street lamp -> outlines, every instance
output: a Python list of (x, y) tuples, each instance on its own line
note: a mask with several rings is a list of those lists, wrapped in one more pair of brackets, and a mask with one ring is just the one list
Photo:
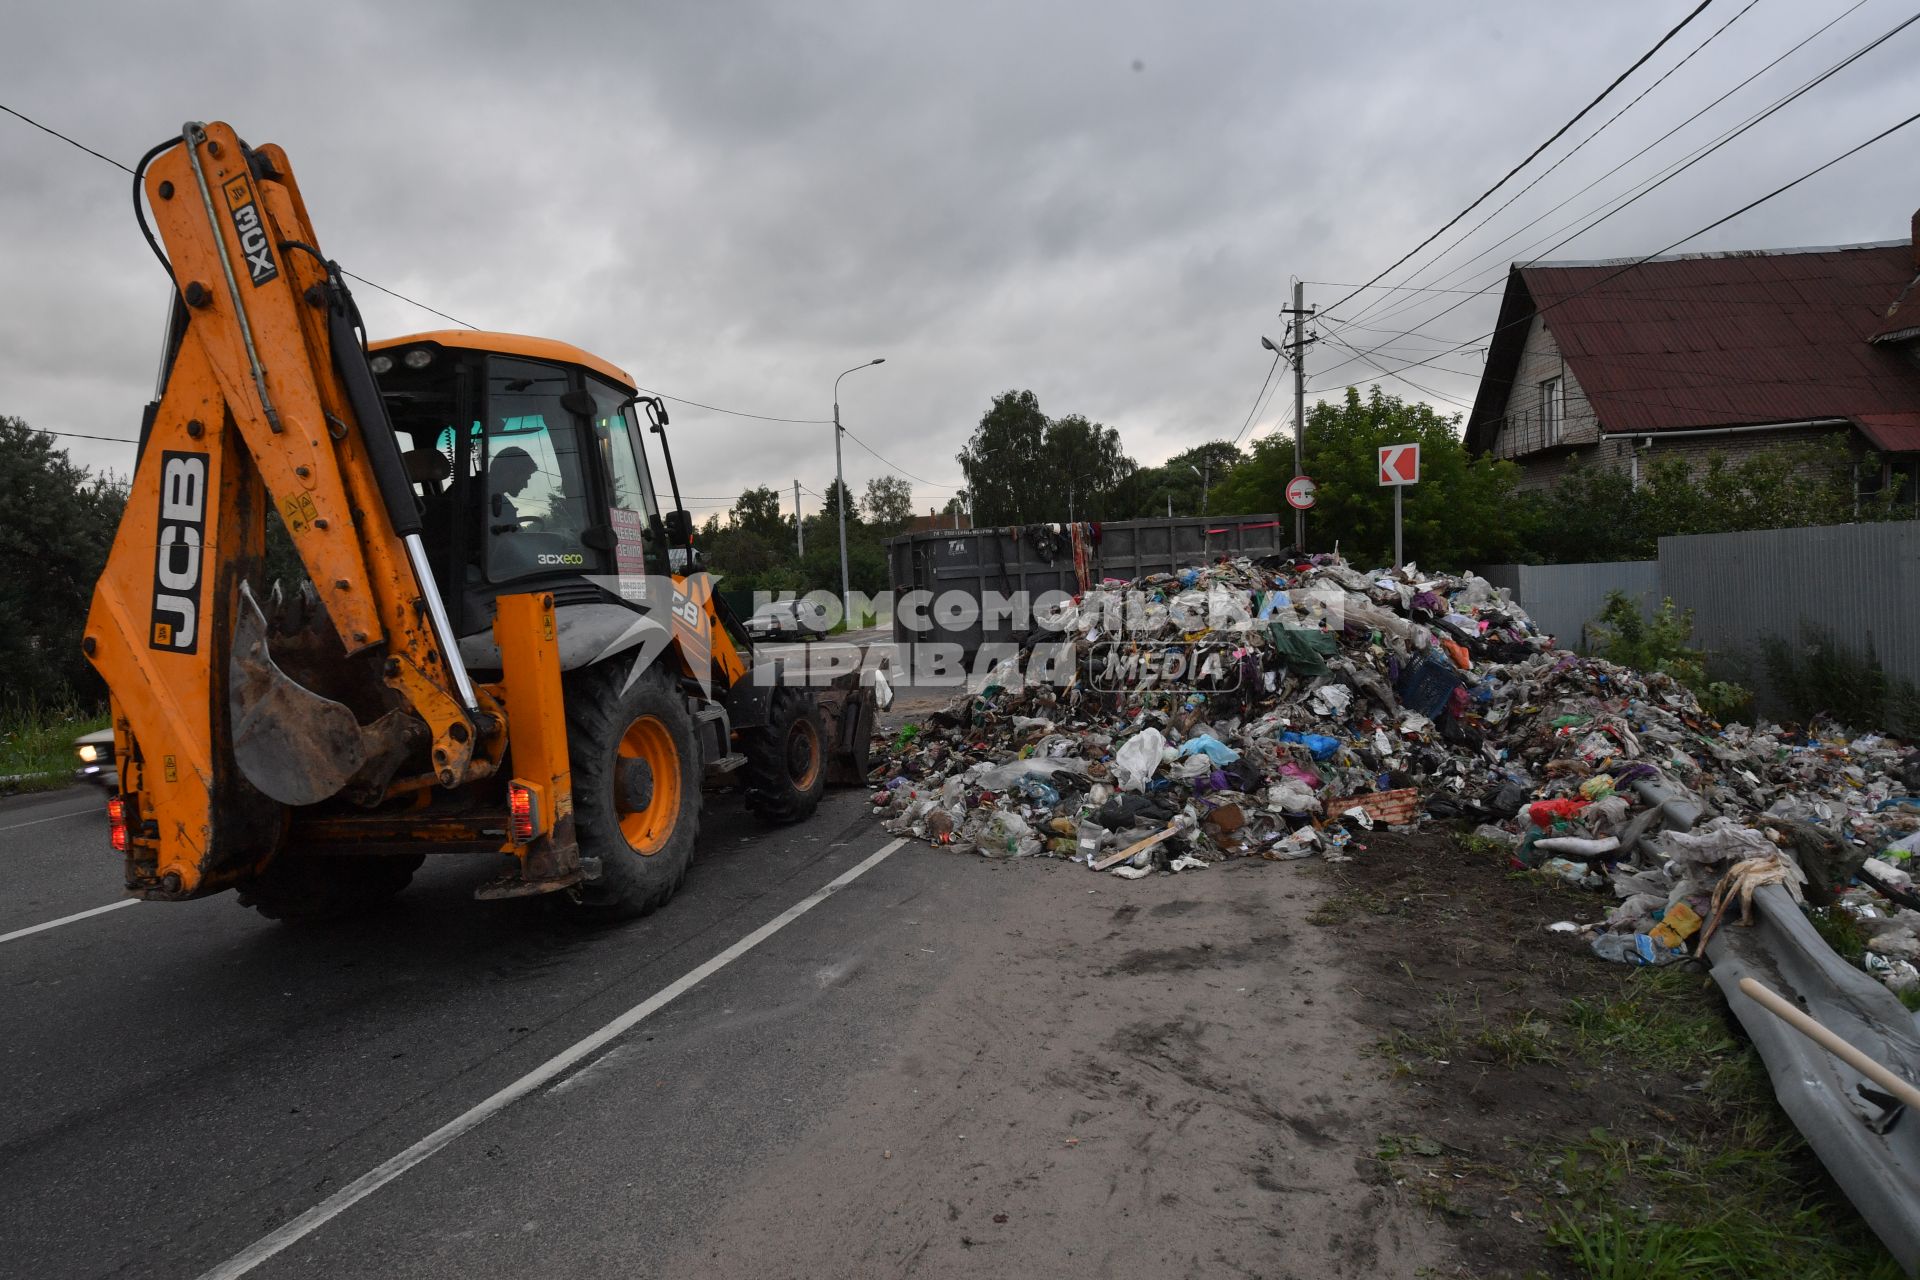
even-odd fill
[(846, 526), (846, 510), (848, 495), (843, 473), (840, 416), (838, 389), (839, 381), (849, 374), (884, 362), (884, 358), (876, 358), (845, 371), (835, 379), (833, 395), (833, 423), (835, 427), (836, 478), (838, 488), (838, 517), (839, 551), (843, 618), (848, 629), (852, 629)]

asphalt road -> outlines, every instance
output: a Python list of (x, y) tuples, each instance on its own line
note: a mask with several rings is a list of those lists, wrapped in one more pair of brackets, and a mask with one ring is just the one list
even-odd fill
[[(329, 928), (279, 926), (238, 907), (231, 894), (188, 904), (135, 904), (0, 943), (0, 1187), (0, 1274), (32, 1276), (200, 1276), (801, 902), (888, 843), (853, 793), (839, 792), (805, 825), (769, 833), (723, 802), (712, 804), (689, 887), (664, 911), (629, 925), (587, 931), (538, 902), (479, 904), (469, 894), (490, 872), (484, 860), (431, 859), (407, 893), (377, 915)], [(669, 1253), (729, 1178), (790, 1138), (915, 998), (910, 919), (949, 892), (946, 860), (889, 858), (667, 1006), (603, 1053), (492, 1119), (251, 1272), (255, 1275), (528, 1275), (501, 1257), (501, 1236), (527, 1245), (543, 1228), (588, 1241), (615, 1227), (629, 1262)], [(79, 789), (0, 808), (0, 853), (10, 890), (0, 909), (0, 935), (115, 902), (120, 880), (97, 793)], [(871, 963), (886, 967), (885, 982), (849, 982)]]
[(541, 900), (473, 902), (490, 859), (432, 858), (406, 893), (378, 912), (333, 926), (283, 926), (240, 908), (231, 894), (184, 905), (122, 902), (99, 793), (80, 789), (0, 805), (0, 1277), (415, 1278), (959, 1275), (1400, 1275), (1439, 1262), (1421, 1219), (1365, 1171), (1388, 1103), (1337, 975), (1344, 940), (1305, 924), (1315, 893), (1297, 865), (1245, 861), (1129, 883), (1046, 858), (998, 862), (897, 843), (868, 815), (861, 791), (832, 791), (811, 822), (770, 832), (712, 793), (697, 860), (682, 895), (645, 921), (587, 929)]

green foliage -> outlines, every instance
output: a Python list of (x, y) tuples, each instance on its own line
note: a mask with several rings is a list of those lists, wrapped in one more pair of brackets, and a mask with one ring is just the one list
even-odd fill
[[(1392, 557), (1393, 492), (1378, 483), (1378, 447), (1391, 444), (1419, 442), (1422, 456), (1421, 481), (1404, 493), (1404, 549), (1408, 558), (1429, 568), (1459, 569), (1474, 563), (1500, 562), (1519, 555), (1521, 532), (1510, 516), (1518, 469), (1511, 463), (1469, 456), (1457, 433), (1458, 419), (1442, 417), (1429, 406), (1383, 393), (1376, 385), (1364, 396), (1349, 387), (1342, 403), (1320, 403), (1309, 410), (1305, 441), (1305, 469), (1318, 485), (1316, 506), (1308, 515), (1309, 542), (1314, 549), (1332, 549), (1334, 542), (1352, 563), (1368, 565), (1384, 564)], [(1286, 511), (1284, 489), (1293, 476), (1292, 439), (1278, 433), (1253, 441), (1251, 456), (1216, 493), (1215, 513)]]
[[(1855, 503), (1852, 480), (1853, 456), (1840, 438), (1826, 441), (1768, 448), (1732, 462), (1724, 454), (1711, 454), (1697, 470), (1680, 456), (1656, 454), (1642, 466), (1642, 484), (1636, 490), (1629, 473), (1574, 461), (1549, 490), (1523, 495), (1515, 509), (1514, 520), (1526, 529), (1525, 550), (1529, 558), (1551, 563), (1649, 559), (1657, 554), (1659, 537), (1820, 525), (1903, 517), (1911, 513), (1895, 508), (1896, 488)], [(1878, 466), (1870, 456), (1862, 466)]]
[(56, 789), (70, 784), (78, 764), (74, 741), (80, 735), (108, 727), (108, 718), (74, 707), (37, 707), (9, 712), (0, 721), (0, 792), (18, 792)]
[(1543, 1173), (1555, 1181), (1548, 1240), (1565, 1250), (1576, 1274), (1589, 1277), (1892, 1277), (1901, 1273), (1857, 1219), (1836, 1207), (1837, 1193), (1822, 1177), (1808, 1178), (1809, 1154), (1775, 1101), (1757, 1053), (1732, 1034), (1710, 983), (1696, 969), (1677, 967), (1634, 971), (1614, 998), (1570, 1001), (1566, 1013), (1582, 1060), (1627, 1064), (1646, 1077), (1697, 1080), (1714, 1123), (1697, 1129), (1676, 1126), (1653, 1141), (1618, 1136), (1598, 1127), (1551, 1159)]
[(1078, 519), (1109, 520), (1129, 517), (1139, 497), (1139, 486), (1129, 482), (1139, 468), (1123, 451), (1118, 431), (1075, 414), (1051, 420), (1042, 412), (1033, 391), (1008, 392), (996, 397), (958, 458), (972, 501), (974, 519), (981, 526)]
[(8, 515), (0, 525), (0, 556), (11, 570), (0, 578), (0, 674), (0, 706), (16, 708), (77, 704), (88, 708), (101, 704), (105, 690), (78, 648), (91, 598), (126, 501), (126, 485), (95, 476), (70, 460), (48, 435), (32, 430), (24, 420), (0, 415), (0, 506)]
[(1803, 642), (1796, 645), (1779, 636), (1765, 637), (1759, 646), (1770, 683), (1798, 719), (1809, 721), (1824, 715), (1856, 729), (1877, 728), (1904, 734), (1920, 733), (1920, 690), (1913, 683), (1888, 673), (1880, 663), (1871, 636), (1867, 636), (1864, 656), (1838, 643), (1829, 629), (1802, 621)]
[(1605, 607), (1593, 625), (1596, 652), (1607, 660), (1645, 672), (1660, 672), (1671, 676), (1694, 692), (1705, 711), (1719, 721), (1733, 720), (1750, 710), (1753, 694), (1738, 684), (1710, 679), (1707, 673), (1708, 653), (1692, 647), (1692, 612), (1680, 612), (1670, 598), (1664, 600), (1651, 621), (1645, 617), (1637, 603), (1620, 591), (1609, 592)]
[(904, 529), (914, 514), (912, 485), (898, 476), (877, 476), (869, 481), (862, 504), (866, 520), (883, 537), (891, 537)]

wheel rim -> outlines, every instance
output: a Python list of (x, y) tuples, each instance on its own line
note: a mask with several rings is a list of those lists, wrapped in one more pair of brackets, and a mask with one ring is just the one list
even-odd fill
[(679, 816), (682, 780), (679, 755), (672, 733), (664, 721), (650, 714), (635, 719), (626, 729), (616, 751), (621, 758), (643, 760), (651, 771), (653, 784), (650, 802), (644, 808), (630, 809), (616, 787), (615, 806), (623, 836), (636, 853), (648, 857), (662, 850), (671, 836)]
[(796, 789), (803, 792), (811, 789), (819, 772), (821, 755), (819, 735), (814, 725), (805, 719), (795, 722), (789, 734), (786, 749), (788, 775)]

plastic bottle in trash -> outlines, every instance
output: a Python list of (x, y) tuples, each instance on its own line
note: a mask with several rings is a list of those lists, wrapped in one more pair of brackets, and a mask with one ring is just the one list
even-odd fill
[(1058, 790), (1040, 777), (1028, 775), (1019, 779), (1016, 785), (1020, 792), (1036, 804), (1049, 809), (1058, 805), (1060, 798)]

